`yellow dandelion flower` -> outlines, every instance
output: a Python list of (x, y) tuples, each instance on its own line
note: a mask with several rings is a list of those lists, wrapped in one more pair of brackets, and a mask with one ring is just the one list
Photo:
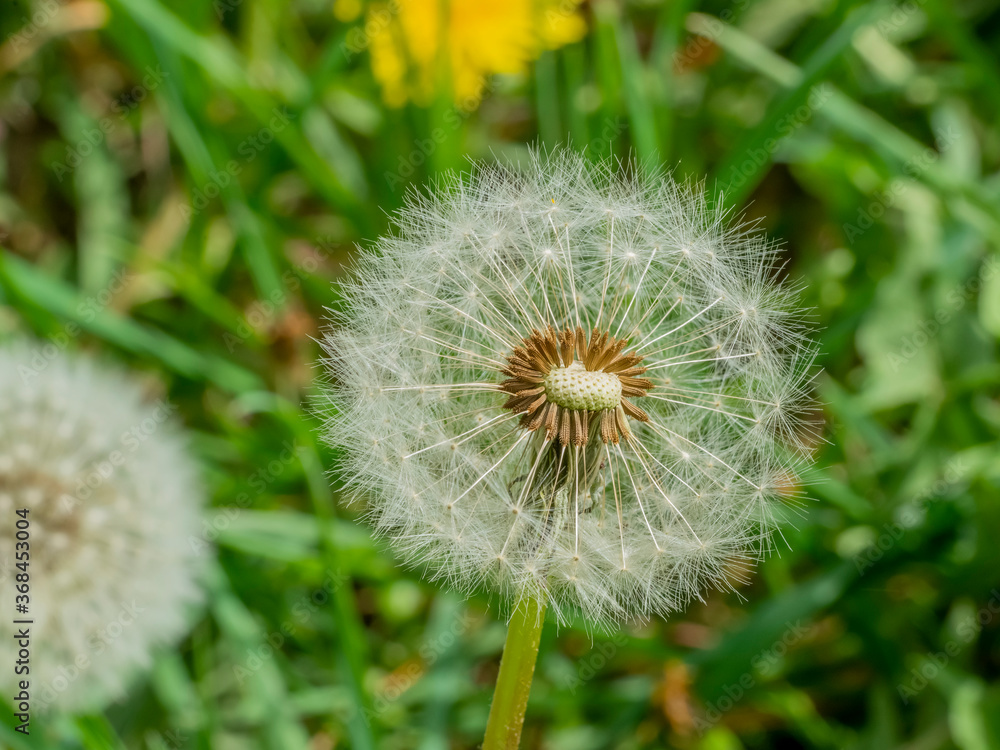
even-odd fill
[(442, 87), (448, 86), (457, 103), (470, 110), (479, 104), (489, 75), (523, 73), (542, 51), (578, 41), (586, 32), (586, 25), (578, 10), (579, 0), (510, 0), (502, 5), (482, 3), (477, 0), (392, 0), (370, 4), (366, 20), (373, 73), (381, 86), (386, 104), (396, 107), (411, 101), (419, 105), (427, 105)]
[(363, 9), (361, 0), (334, 0), (333, 12), (336, 19), (342, 22), (349, 22), (353, 21), (359, 17)]

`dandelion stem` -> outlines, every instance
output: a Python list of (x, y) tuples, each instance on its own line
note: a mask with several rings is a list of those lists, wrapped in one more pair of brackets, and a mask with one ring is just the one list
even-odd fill
[(519, 603), (510, 621), (482, 750), (516, 750), (519, 744), (542, 632), (545, 605), (530, 597)]

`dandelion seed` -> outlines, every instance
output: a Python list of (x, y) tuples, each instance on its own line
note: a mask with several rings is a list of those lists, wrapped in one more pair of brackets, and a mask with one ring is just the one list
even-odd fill
[(525, 600), (545, 601), (562, 620), (579, 611), (592, 623), (671, 613), (712, 586), (731, 587), (730, 575), (769, 549), (769, 534), (790, 506), (785, 495), (814, 437), (801, 417), (808, 403), (814, 353), (791, 290), (776, 279), (775, 247), (757, 234), (725, 226), (722, 213), (664, 175), (624, 178), (609, 164), (594, 167), (572, 153), (534, 154), (526, 167), (478, 167), (468, 176), (447, 180), (409, 202), (398, 218), (399, 232), (361, 256), (325, 344), (332, 388), (327, 438), (338, 449), (350, 489), (369, 503), (371, 520), (408, 561), (464, 591), (487, 588), (510, 606)]
[[(195, 577), (201, 566), (191, 540), (200, 538), (202, 493), (193, 464), (172, 421), (172, 407), (164, 402), (146, 405), (138, 385), (84, 357), (61, 355), (49, 359), (32, 346), (19, 343), (0, 346), (0, 535), (0, 559), (8, 593), (16, 574), (27, 573), (29, 596), (22, 618), (31, 618), (30, 678), (14, 676), (13, 668), (3, 671), (7, 691), (20, 679), (30, 679), (32, 708), (77, 712), (97, 710), (120, 696), (136, 673), (150, 665), (152, 649), (172, 645), (187, 629), (192, 607), (201, 599)], [(14, 665), (17, 626), (6, 616), (0, 620), (0, 654), (5, 664)], [(14, 520), (18, 509), (27, 509), (27, 542), (16, 539)], [(26, 568), (14, 566), (28, 551)]]

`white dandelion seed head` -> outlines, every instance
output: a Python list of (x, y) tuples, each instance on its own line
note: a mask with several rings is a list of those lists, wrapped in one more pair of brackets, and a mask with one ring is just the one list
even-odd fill
[(727, 226), (723, 212), (663, 174), (625, 177), (611, 164), (593, 166), (570, 152), (534, 153), (525, 167), (483, 166), (411, 199), (398, 217), (398, 231), (361, 255), (325, 343), (331, 385), (327, 439), (336, 449), (350, 492), (367, 500), (372, 522), (407, 560), (460, 589), (496, 591), (507, 606), (528, 595), (547, 601), (563, 621), (575, 610), (596, 624), (675, 611), (710, 586), (725, 587), (769, 548), (769, 532), (785, 514), (812, 437), (801, 416), (808, 405), (814, 351), (792, 290), (775, 279), (775, 247), (757, 234)]
[[(137, 672), (149, 666), (153, 648), (171, 645), (187, 631), (193, 609), (201, 597), (196, 578), (202, 566), (190, 540), (199, 534), (203, 489), (167, 402), (147, 403), (138, 384), (84, 356), (42, 356), (41, 349), (24, 342), (0, 346), (0, 575), (4, 580), (4, 617), (0, 619), (0, 659), (13, 666), (18, 649), (14, 635), (22, 625), (12, 623), (16, 578), (26, 571), (29, 589), (26, 618), (30, 618), (30, 677), (16, 676), (12, 666), (2, 672), (7, 692), (21, 679), (31, 680), (32, 708), (73, 712), (97, 710), (121, 695)], [(19, 545), (16, 510), (27, 509), (27, 547)], [(18, 568), (18, 552), (28, 551), (27, 571)]]

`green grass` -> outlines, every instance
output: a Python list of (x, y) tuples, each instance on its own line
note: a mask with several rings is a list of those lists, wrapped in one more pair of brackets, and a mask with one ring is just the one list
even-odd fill
[[(1000, 748), (1000, 620), (986, 608), (1000, 584), (1000, 258), (1000, 59), (1000, 3), (926, 2), (592, 2), (585, 40), (542, 55), (528, 76), (497, 79), (478, 110), (458, 116), (445, 95), (428, 108), (384, 106), (365, 53), (345, 55), (349, 31), (323, 3), (112, 0), (100, 27), (68, 34), (45, 24), (30, 54), (12, 67), (0, 53), (0, 337), (26, 334), (94, 352), (161, 381), (190, 429), (213, 501), (205, 516), (219, 556), (206, 581), (208, 604), (188, 638), (103, 716), (38, 717), (29, 743), (13, 732), (9, 710), (1, 711), (0, 744), (14, 748), (474, 748), (481, 740), (505, 631), (489, 601), (442, 592), (396, 562), (339, 496), (333, 458), (317, 438), (317, 336), (354, 248), (386, 230), (407, 189), (473, 159), (567, 141), (597, 159), (608, 154), (668, 165), (786, 244), (789, 274), (814, 309), (824, 370), (817, 383), (825, 434), (799, 519), (739, 596), (713, 593), (680, 616), (590, 637), (585, 625), (545, 630), (522, 746), (533, 748)], [(0, 27), (9, 51), (29, 9), (5, 6)], [(293, 630), (258, 666), (252, 655), (288, 622)], [(437, 127), (445, 142), (423, 149)]]

